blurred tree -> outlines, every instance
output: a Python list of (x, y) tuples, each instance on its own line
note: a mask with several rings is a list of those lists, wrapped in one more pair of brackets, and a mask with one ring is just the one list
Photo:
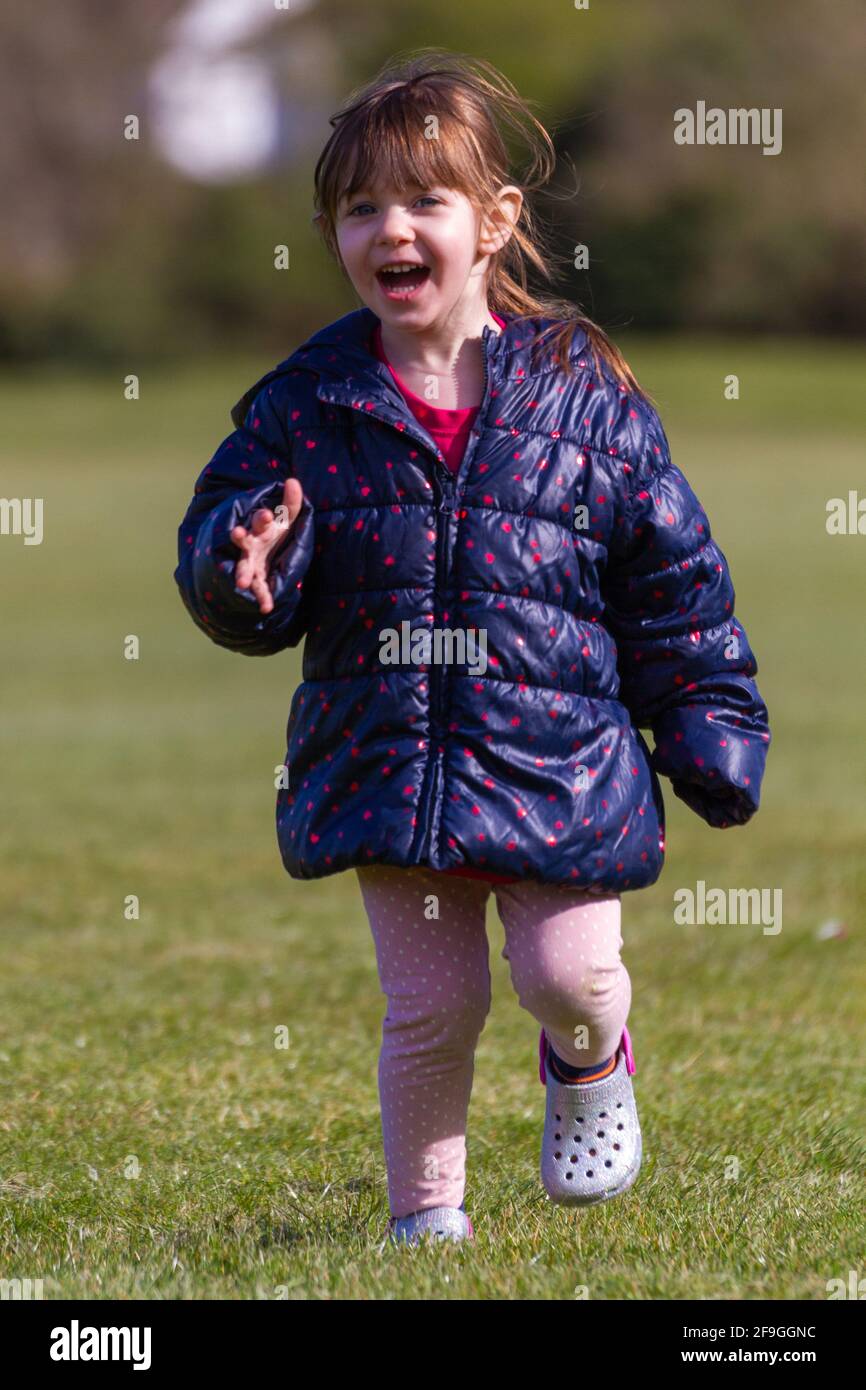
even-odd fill
[[(863, 272), (862, 231), (866, 209), (862, 162), (866, 131), (866, 29), (862, 0), (839, 0), (818, 10), (806, 0), (754, 4), (736, 0), (698, 8), (689, 0), (668, 0), (664, 6), (646, 6), (639, 0), (620, 0), (617, 9), (623, 39), (583, 99), (603, 110), (603, 119), (584, 124), (560, 148), (575, 159), (584, 179), (585, 196), (560, 219), (569, 238), (591, 242), (590, 283), (603, 313), (632, 315), (636, 324), (649, 328), (663, 323), (860, 333), (866, 329), (866, 277)], [(698, 100), (723, 108), (781, 108), (783, 136), (781, 153), (766, 157), (757, 146), (678, 146), (673, 139), (674, 111), (682, 106), (694, 109)]]
[[(199, 183), (166, 163), (153, 129), (149, 78), (173, 37), (188, 0), (71, 0), (50, 10), (5, 7), (0, 13), (0, 172), (9, 195), (0, 206), (0, 355), (7, 358), (167, 356), (224, 347), (284, 356), (303, 335), (356, 302), (311, 228), (313, 165), (330, 131), (328, 115), (394, 53), (431, 43), (491, 59), (513, 81), (554, 136), (562, 161), (555, 186), (538, 210), (553, 225), (564, 260), (559, 289), (607, 325), (718, 327), (863, 333), (866, 323), (862, 238), (866, 198), (860, 167), (866, 112), (866, 32), (861, 0), (839, 0), (818, 10), (807, 0), (724, 0), (708, 8), (673, 0), (660, 7), (624, 0), (577, 9), (558, 0), (536, 0), (531, 12), (489, 0), (439, 0), (433, 18), (400, 0), (359, 7), (344, 0), (300, 0), (262, 34), (240, 42), (238, 52), (267, 65), (284, 99), (272, 167), (245, 181)], [(673, 139), (674, 111), (700, 101), (721, 106), (783, 108), (783, 152), (768, 158), (755, 146), (682, 146)], [(141, 117), (142, 139), (123, 140), (123, 119), (131, 113)], [(573, 246), (589, 245), (589, 274), (573, 269)], [(274, 247), (289, 246), (291, 269), (274, 269)]]

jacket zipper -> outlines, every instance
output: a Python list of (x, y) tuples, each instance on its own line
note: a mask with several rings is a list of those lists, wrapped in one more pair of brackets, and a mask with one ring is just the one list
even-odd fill
[[(444, 694), (445, 682), (441, 664), (431, 664), (430, 693), (430, 729), (431, 753), (421, 791), (414, 843), (419, 846), (416, 859), (431, 858), (433, 831), (432, 816), (442, 778), (446, 732), (444, 724), (445, 706)], [(437, 540), (440, 546), (442, 586), (447, 591), (451, 565), (453, 518), (460, 487), (476, 450), (489, 394), (488, 357), (492, 330), (487, 326), (483, 333), (484, 392), (474, 427), (456, 475), (449, 471), (442, 483), (439, 508), (440, 524)], [(441, 616), (438, 606), (434, 604), (434, 630)]]
[[(443, 483), (439, 512), (443, 519), (440, 530), (444, 539), (442, 547), (442, 573), (446, 583), (450, 572), (453, 528), (452, 524), (455, 508), (455, 503), (461, 484), (474, 455), (480, 435), (480, 429), (474, 427), (456, 475), (448, 471), (448, 477)], [(444, 738), (445, 730), (442, 721), (444, 714), (444, 680), (441, 665), (433, 667), (435, 694), (431, 691), (431, 723), (435, 722), (439, 735)], [(485, 328), (483, 361), (484, 375), (484, 391), (476, 422), (481, 422), (487, 403), (489, 380), (488, 361), (489, 343), (492, 333), (489, 328)], [(434, 609), (434, 627), (440, 616)]]
[[(402, 428), (353, 400), (338, 401), (366, 415), (372, 414), (383, 423), (397, 429), (403, 438), (410, 437), (433, 456), (437, 469), (439, 495), (438, 508), (440, 523), (437, 533), (437, 574), (441, 573), (445, 588), (449, 577), (452, 543), (452, 522), (457, 494), (476, 450), (489, 394), (490, 382), (488, 365), (491, 340), (496, 336), (488, 325), (482, 331), (484, 383), (483, 396), (468, 444), (456, 475), (451, 472), (430, 438), (422, 435), (413, 427), (414, 417), (409, 417)], [(432, 838), (432, 816), (444, 753), (444, 685), (441, 665), (431, 664), (430, 685), (430, 748), (419, 800), (413, 844), (421, 847), (416, 857), (429, 856)], [(440, 615), (434, 599), (434, 629)], [(326, 394), (320, 397), (333, 403), (333, 398)]]

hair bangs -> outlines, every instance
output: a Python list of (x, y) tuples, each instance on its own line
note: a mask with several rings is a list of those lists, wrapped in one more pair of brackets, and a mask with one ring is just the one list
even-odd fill
[[(349, 120), (334, 143), (329, 164), (323, 179), (323, 194), (333, 217), (337, 215), (341, 201), (381, 183), (403, 194), (413, 187), (422, 188), (437, 186), (458, 189), (471, 198), (479, 183), (477, 156), (459, 123), (449, 113), (442, 119), (426, 102), (415, 108), (415, 101), (386, 100)], [(403, 98), (402, 90), (389, 94), (393, 98)]]

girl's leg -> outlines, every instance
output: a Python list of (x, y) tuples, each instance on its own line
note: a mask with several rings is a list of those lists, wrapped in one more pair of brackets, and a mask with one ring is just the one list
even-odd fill
[(615, 894), (594, 894), (528, 880), (510, 885), (496, 885), (497, 903), (506, 938), (502, 955), (509, 962), (512, 981), (520, 1003), (542, 1025), (556, 1054), (573, 1067), (586, 1067), (606, 1060), (616, 1053), (631, 1004), (631, 981), (618, 952), (623, 944), (620, 929), (620, 897)]
[[(387, 999), (378, 1076), (391, 1216), (400, 1217), (428, 1207), (462, 1205), (465, 1183), (465, 1137), (476, 1045), (490, 1007), (489, 949), (485, 920), (491, 884), (422, 868), (405, 869), (378, 865), (356, 870), (374, 939), (380, 983)], [(438, 917), (426, 912), (431, 895), (438, 900)]]

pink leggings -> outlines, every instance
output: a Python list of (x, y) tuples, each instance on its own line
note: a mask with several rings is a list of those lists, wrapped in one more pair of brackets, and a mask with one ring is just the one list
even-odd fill
[[(495, 884), (418, 867), (407, 869), (376, 865), (356, 870), (375, 945), (379, 977), (386, 999), (378, 1077), (391, 1216), (399, 1217), (432, 1205), (461, 1206), (465, 1188), (466, 1129), (476, 1045), (490, 1007), (491, 987), (485, 917), (488, 897), (493, 891), (506, 937), (503, 952), (520, 1005), (544, 1028), (556, 1053), (579, 1068), (606, 1060), (616, 1052), (631, 1004), (631, 981), (620, 956), (620, 897), (525, 881), (512, 884)], [(528, 1074), (538, 1074), (535, 1039), (526, 1056)]]

